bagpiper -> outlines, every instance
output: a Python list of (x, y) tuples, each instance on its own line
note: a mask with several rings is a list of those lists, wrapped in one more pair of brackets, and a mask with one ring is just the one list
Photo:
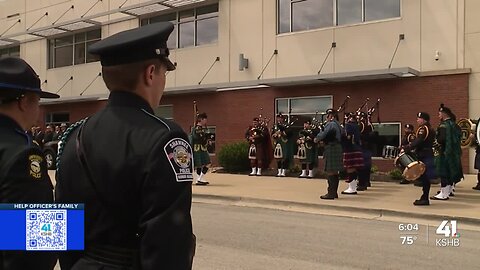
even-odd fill
[(317, 161), (317, 149), (316, 144), (314, 141), (316, 135), (314, 130), (311, 125), (311, 121), (307, 119), (304, 123), (304, 128), (299, 133), (297, 141), (298, 148), (297, 152), (297, 156), (302, 165), (302, 172), (299, 176), (299, 178), (313, 178), (313, 167)]
[(207, 123), (207, 113), (202, 113), (197, 116), (196, 124), (192, 131), (191, 135), (192, 141), (194, 161), (194, 165), (198, 176), (196, 180), (196, 185), (207, 185), (210, 183), (204, 179), (204, 177), (208, 170), (208, 166), (211, 164), (209, 154), (207, 149), (209, 144), (211, 143), (210, 136), (208, 132)]
[(272, 129), (271, 134), (273, 145), (273, 152), (277, 165), (278, 172), (276, 176), (279, 177), (285, 177), (286, 169), (287, 169), (292, 158), (291, 131), (288, 124), (285, 120), (284, 116), (281, 113), (276, 115), (276, 122)]
[(270, 154), (267, 153), (269, 138), (268, 128), (261, 124), (259, 117), (253, 118), (252, 124), (247, 130), (245, 134), (246, 139), (250, 145), (248, 153), (252, 170), (249, 176), (262, 176), (262, 168), (266, 168), (269, 164), (269, 158)]

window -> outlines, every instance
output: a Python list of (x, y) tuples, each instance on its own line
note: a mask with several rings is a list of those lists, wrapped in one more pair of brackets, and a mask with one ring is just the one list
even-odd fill
[(167, 45), (170, 48), (182, 48), (214, 43), (218, 41), (218, 4), (210, 5), (168, 14), (158, 16), (141, 20), (140, 24), (143, 25), (159, 22), (167, 21), (173, 23), (175, 28), (169, 38)]
[(9, 47), (0, 49), (0, 58), (9, 57), (20, 57), (20, 46), (15, 46), (13, 47)]
[(325, 27), (333, 26), (333, 0), (279, 0), (279, 6), (278, 10), (279, 18), (279, 33), (291, 32), (314, 29)]
[(401, 135), (400, 137), (401, 127), (401, 123), (373, 123), (374, 129), (374, 138), (370, 141), (372, 142), (369, 147), (372, 152), (372, 157), (382, 157), (383, 153), (383, 148), (387, 145), (397, 147), (400, 145)]
[(315, 117), (317, 120), (322, 121), (322, 117), (324, 112), (329, 108), (331, 108), (332, 104), (333, 104), (331, 96), (325, 96), (321, 97), (311, 97), (289, 98), (279, 98), (275, 100), (275, 114), (281, 113), (287, 116), (290, 122), (295, 121), (292, 126), (292, 127), (300, 129), (303, 128), (303, 123), (307, 120), (311, 120)]
[(69, 113), (67, 112), (54, 112), (50, 113), (47, 113), (45, 118), (45, 122), (48, 126), (48, 124), (53, 124), (55, 125), (63, 123), (69, 123)]
[(278, 0), (278, 33), (283, 33), (322, 28), (337, 25), (343, 25), (390, 18), (400, 17), (400, 0), (306, 0)]
[(101, 39), (101, 29), (96, 29), (90, 31), (67, 36), (64, 36), (48, 40), (49, 52), (49, 68), (56, 68), (61, 67), (81, 64), (98, 61), (98, 57), (88, 53), (87, 51), (90, 46)]
[(376, 0), (364, 0), (365, 10), (365, 21), (377, 20), (395, 17), (400, 17), (400, 0), (384, 0), (380, 1)]
[(337, 0), (337, 25), (343, 25), (348, 24), (359, 23), (363, 21), (363, 19), (362, 4), (363, 0)]
[(161, 105), (155, 109), (154, 110), (155, 115), (169, 120), (173, 120), (173, 105)]

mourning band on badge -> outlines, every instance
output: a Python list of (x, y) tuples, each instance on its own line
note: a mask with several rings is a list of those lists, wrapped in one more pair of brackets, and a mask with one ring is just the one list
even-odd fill
[(183, 139), (179, 138), (174, 138), (169, 141), (164, 147), (165, 153), (174, 172), (177, 182), (193, 182), (193, 156), (192, 149), (189, 143)]
[(32, 178), (37, 179), (41, 179), (42, 177), (42, 171), (41, 164), (43, 160), (43, 159), (41, 156), (32, 154), (28, 156), (29, 170), (29, 174)]

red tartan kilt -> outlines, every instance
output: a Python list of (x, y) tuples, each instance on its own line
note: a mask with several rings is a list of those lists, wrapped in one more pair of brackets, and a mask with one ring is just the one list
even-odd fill
[(350, 168), (354, 168), (359, 169), (364, 167), (364, 160), (362, 152), (358, 151), (354, 152), (347, 152), (343, 153), (343, 164), (346, 169)]

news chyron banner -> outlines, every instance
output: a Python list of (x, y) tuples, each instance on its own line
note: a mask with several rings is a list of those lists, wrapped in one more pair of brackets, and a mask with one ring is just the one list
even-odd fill
[(48, 251), (75, 250), (84, 250), (84, 204), (0, 204), (0, 250)]

